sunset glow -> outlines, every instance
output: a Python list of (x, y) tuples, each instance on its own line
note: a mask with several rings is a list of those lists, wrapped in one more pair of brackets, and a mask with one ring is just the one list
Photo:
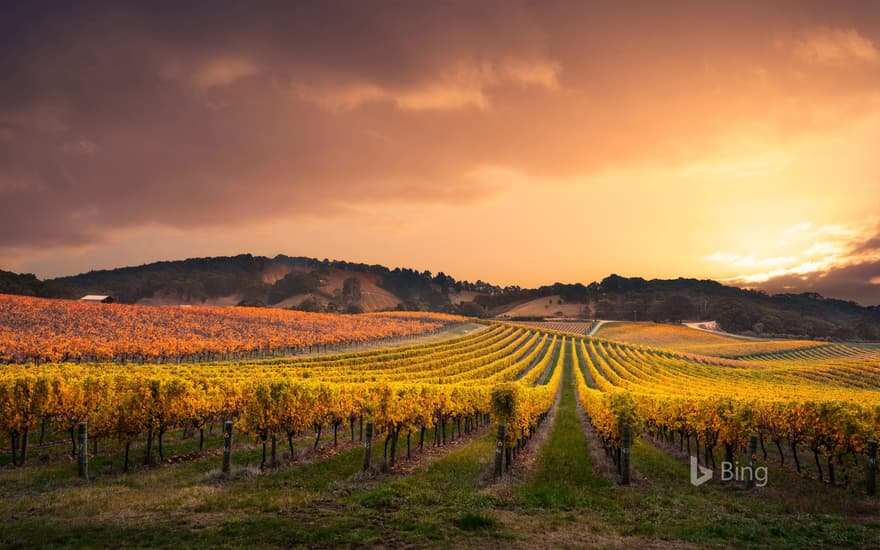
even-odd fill
[(526, 286), (600, 279), (613, 272), (628, 276), (708, 278), (778, 292), (813, 292), (880, 305), (880, 10), (873, 2), (715, 2), (643, 3), (623, 11), (608, 4), (573, 2), (403, 3), (321, 2), (264, 11), (245, 5), (205, 14), (195, 7), (119, 2), (103, 9), (71, 7), (42, 14), (23, 3), (4, 14), (0, 27), (11, 45), (0, 56), (4, 82), (0, 94), (0, 268), (47, 277), (158, 260), (241, 253), (302, 255), (447, 272), (457, 278)]

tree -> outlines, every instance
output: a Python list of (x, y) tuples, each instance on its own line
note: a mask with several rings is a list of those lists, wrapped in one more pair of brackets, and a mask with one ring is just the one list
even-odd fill
[(347, 307), (360, 302), (362, 297), (360, 280), (355, 277), (349, 277), (344, 280), (343, 285), (342, 294), (343, 304)]
[(314, 296), (309, 296), (298, 305), (294, 308), (301, 311), (310, 312), (323, 312), (324, 308), (318, 300)]
[(465, 316), (478, 317), (484, 317), (488, 316), (488, 311), (484, 307), (477, 303), (473, 302), (462, 302), (458, 307), (458, 313)]
[(693, 317), (696, 311), (691, 300), (684, 296), (675, 294), (669, 296), (661, 302), (657, 302), (652, 305), (650, 313), (652, 319), (656, 321), (679, 321)]

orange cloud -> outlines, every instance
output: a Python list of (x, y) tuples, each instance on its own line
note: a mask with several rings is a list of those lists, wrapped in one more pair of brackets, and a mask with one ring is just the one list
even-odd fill
[(259, 70), (257, 65), (251, 60), (245, 57), (237, 56), (216, 58), (206, 63), (199, 68), (194, 76), (194, 80), (196, 84), (200, 89), (205, 90), (219, 86), (227, 86), (241, 79), (256, 74)]
[(880, 54), (873, 41), (865, 37), (855, 29), (840, 29), (827, 28), (810, 32), (803, 37), (795, 41), (794, 48), (796, 55), (802, 59), (812, 63), (829, 64), (843, 64), (852, 62), (873, 63), (880, 61)]
[(461, 61), (442, 68), (436, 73), (427, 75), (423, 81), (401, 86), (384, 85), (380, 83), (366, 81), (358, 82), (345, 81), (333, 83), (298, 82), (293, 86), (300, 97), (332, 111), (349, 110), (374, 102), (388, 102), (405, 111), (421, 111), (475, 108), (482, 110), (488, 109), (491, 104), (491, 88), (508, 84), (516, 84), (541, 88), (552, 91), (559, 88), (560, 63), (544, 60), (533, 61), (510, 59), (500, 63)]
[(768, 266), (780, 266), (766, 271), (753, 271), (725, 279), (729, 283), (741, 285), (761, 284), (770, 287), (776, 286), (774, 280), (798, 278), (803, 281), (811, 280), (816, 277), (825, 277), (830, 272), (868, 263), (880, 261), (880, 250), (869, 245), (876, 239), (876, 224), (860, 231), (838, 225), (825, 225), (811, 229), (811, 224), (801, 223), (785, 229), (784, 234), (789, 235), (801, 234), (802, 238), (800, 243), (794, 245), (786, 240), (783, 245), (791, 250), (800, 245), (797, 255), (761, 258), (733, 253), (714, 253), (706, 257), (706, 261), (720, 263), (734, 269), (757, 268)]
[[(557, 278), (598, 278), (621, 271), (648, 276), (755, 276), (823, 269), (823, 262), (847, 257), (850, 238), (835, 229), (876, 213), (880, 113), (877, 11), (866, 3), (740, 2), (642, 3), (636, 8), (609, 3), (503, 1), (376, 4), (346, 0), (278, 4), (273, 12), (246, 9), (217, 0), (209, 15), (185, 9), (172, 15), (152, 4), (121, 1), (108, 11), (89, 6), (46, 12), (25, 3), (0, 21), (16, 55), (0, 56), (0, 68), (10, 81), (0, 88), (0, 194), (0, 260), (27, 267), (33, 257), (46, 257), (42, 269), (66, 252), (69, 266), (114, 265), (119, 254), (136, 259), (139, 249), (159, 255), (155, 228), (167, 230), (162, 254), (195, 255), (217, 252), (309, 253), (407, 265), (416, 257), (424, 266), (502, 282), (539, 284)], [(526, 250), (547, 250), (542, 262), (512, 261)], [(384, 223), (351, 213), (381, 210)], [(284, 230), (259, 233), (254, 226), (281, 223)], [(407, 227), (407, 240), (383, 227)], [(272, 250), (250, 247), (271, 237)], [(712, 262), (704, 260), (711, 251), (727, 252)], [(122, 235), (141, 235), (127, 247)], [(784, 231), (805, 219), (812, 225)], [(479, 251), (462, 253), (464, 241)]]

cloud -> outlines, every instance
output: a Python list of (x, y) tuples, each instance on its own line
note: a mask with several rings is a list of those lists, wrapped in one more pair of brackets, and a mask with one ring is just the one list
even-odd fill
[(41, 183), (33, 178), (23, 177), (21, 175), (11, 176), (0, 171), (0, 197), (4, 194), (22, 193), (28, 191), (36, 191), (42, 189)]
[(199, 68), (194, 77), (195, 83), (200, 89), (205, 90), (220, 86), (227, 86), (243, 78), (256, 74), (259, 70), (256, 64), (248, 58), (235, 56), (223, 57), (211, 60)]
[(812, 63), (829, 64), (842, 64), (851, 62), (874, 63), (880, 61), (880, 54), (873, 41), (867, 38), (855, 29), (826, 28), (810, 32), (794, 43), (795, 54), (805, 60)]
[(59, 135), (71, 129), (66, 121), (67, 115), (67, 109), (63, 100), (54, 100), (46, 98), (32, 101), (16, 110), (4, 109), (0, 106), (0, 125), (5, 126), (3, 133), (11, 138), (18, 134), (13, 129), (18, 128), (20, 132), (27, 132), (42, 135)]
[(332, 111), (350, 110), (372, 102), (388, 102), (405, 111), (440, 110), (469, 108), (488, 109), (491, 103), (491, 87), (510, 83), (555, 90), (559, 88), (558, 76), (560, 71), (560, 64), (546, 60), (509, 60), (498, 64), (488, 63), (478, 64), (468, 61), (459, 62), (435, 74), (427, 75), (425, 81), (396, 87), (368, 81), (331, 83), (299, 82), (293, 85), (299, 96)]
[(783, 155), (761, 154), (756, 157), (724, 162), (705, 163), (694, 166), (685, 171), (686, 175), (699, 177), (704, 176), (716, 176), (735, 179), (742, 178), (749, 178), (778, 172), (791, 162)]
[(296, 85), (295, 89), (300, 97), (333, 112), (351, 110), (370, 103), (387, 102), (404, 111), (422, 111), (459, 109), (471, 107), (482, 109), (488, 108), (490, 102), (480, 83), (450, 79), (413, 88), (397, 90), (387, 89), (372, 83), (350, 83), (333, 86), (309, 85)]
[[(627, 11), (610, 4), (584, 9), (582, 3), (513, 1), (375, 4), (360, 2), (269, 3), (260, 11), (236, 2), (213, 2), (211, 11), (176, 3), (124, 1), (43, 9), (27, 2), (5, 10), (0, 30), (14, 47), (0, 52), (0, 73), (8, 76), (0, 90), (0, 191), (3, 197), (0, 250), (31, 251), (112, 241), (129, 229), (159, 226), (185, 231), (200, 227), (231, 228), (267, 220), (323, 219), (383, 201), (398, 205), (473, 204), (504, 193), (510, 180), (544, 187), (625, 167), (698, 165), (718, 152), (732, 135), (756, 136), (755, 143), (784, 142), (808, 133), (850, 124), (877, 110), (878, 71), (864, 70), (864, 63), (875, 63), (873, 8), (794, 4), (802, 15), (793, 22), (791, 5), (779, 3), (645, 3)], [(783, 170), (791, 159), (749, 151), (734, 160), (704, 166), (699, 178), (729, 177), (739, 183)], [(800, 49), (773, 48), (779, 30), (799, 39)], [(856, 60), (863, 65), (838, 64), (837, 58)]]
[[(798, 261), (798, 257), (794, 256), (780, 256), (759, 258), (754, 255), (749, 255), (734, 253), (730, 253), (716, 252), (705, 257), (706, 262), (719, 263), (731, 268), (767, 267), (769, 266), (790, 265)], [(764, 273), (760, 273), (752, 276), (740, 276), (739, 279), (749, 282), (765, 279), (770, 276)]]
[(99, 148), (94, 142), (87, 138), (82, 137), (65, 142), (62, 146), (62, 150), (67, 153), (78, 154), (93, 157), (98, 152)]
[(855, 251), (857, 253), (880, 253), (880, 234), (865, 241), (856, 248)]
[(866, 305), (880, 306), (880, 261), (868, 261), (804, 274), (787, 274), (772, 278), (767, 281), (755, 286), (770, 293), (792, 293), (815, 292), (824, 296), (853, 301)]
[[(826, 296), (856, 301), (866, 305), (880, 305), (880, 230), (876, 229), (860, 234), (851, 229), (838, 226), (821, 226), (810, 232), (812, 236), (835, 234), (849, 237), (835, 242), (821, 241), (814, 242), (795, 257), (779, 258), (780, 268), (732, 277), (726, 281), (739, 285), (758, 288), (773, 293), (788, 293), (817, 292)], [(733, 266), (740, 258), (735, 254), (714, 254), (705, 258), (710, 261), (717, 261)], [(776, 262), (768, 262), (769, 258), (756, 263), (771, 265)]]
[(792, 235), (803, 232), (809, 230), (812, 226), (812, 224), (808, 222), (802, 222), (797, 224), (796, 224), (789, 227), (784, 230), (784, 235)]

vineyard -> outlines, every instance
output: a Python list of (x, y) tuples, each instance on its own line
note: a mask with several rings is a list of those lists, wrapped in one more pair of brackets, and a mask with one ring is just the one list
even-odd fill
[[(758, 369), (743, 362), (734, 364), (723, 360), (685, 358), (665, 352), (598, 340), (591, 340), (578, 345), (580, 365), (577, 381), (583, 405), (601, 436), (617, 446), (622, 424), (643, 426), (649, 433), (678, 441), (690, 453), (693, 440), (695, 454), (715, 467), (714, 447), (723, 447), (726, 461), (733, 462), (735, 453), (745, 447), (750, 434), (758, 434), (764, 460), (768, 457), (766, 448), (771, 441), (778, 451), (779, 462), (785, 461), (780, 442), (786, 441), (798, 473), (802, 470), (798, 452), (804, 447), (813, 455), (820, 481), (825, 474), (835, 484), (835, 465), (857, 471), (864, 462), (856, 457), (864, 452), (868, 440), (880, 437), (880, 352), (859, 350), (833, 361), (814, 357), (812, 365), (804, 361), (778, 361)], [(824, 471), (820, 458), (827, 464)]]
[(29, 365), (8, 365), (0, 378), (1, 431), (10, 436), (13, 464), (26, 462), (30, 431), (48, 421), (73, 435), (76, 425), (88, 421), (92, 440), (111, 440), (125, 448), (124, 470), (129, 468), (129, 448), (134, 439), (147, 435), (146, 462), (152, 462), (152, 443), (155, 434), (160, 460), (164, 459), (163, 436), (167, 431), (190, 426), (201, 430), (209, 423), (235, 419), (241, 430), (273, 449), (270, 464), (277, 463), (277, 440), (285, 436), (292, 452), (294, 436), (313, 429), (317, 435), (316, 447), (324, 427), (332, 428), (335, 441), (339, 427), (361, 425), (365, 416), (390, 440), (390, 465), (395, 463), (398, 436), (418, 431), (422, 446), (426, 429), (449, 424), (460, 432), (487, 423), (494, 402), (506, 402), (495, 411), (517, 430), (510, 430), (511, 446), (534, 428), (540, 415), (548, 410), (559, 384), (561, 370), (554, 367), (563, 355), (563, 338), (523, 329), (497, 326), (453, 341), (337, 356), (329, 355), (310, 358), (177, 365), (59, 364), (44, 364), (36, 371)]
[[(5, 439), (0, 457), (0, 485), (32, 492), (31, 480), (60, 475), (65, 491), (85, 491), (91, 486), (126, 484), (126, 476), (163, 476), (193, 468), (206, 472), (220, 467), (218, 452), (224, 447), (226, 491), (266, 490), (280, 480), (299, 488), (306, 470), (327, 484), (304, 489), (303, 503), (343, 499), (338, 506), (410, 516), (406, 506), (455, 516), (454, 524), (472, 521), (489, 529), (518, 529), (478, 510), (513, 504), (552, 509), (559, 494), (571, 494), (568, 508), (591, 510), (598, 498), (620, 497), (619, 491), (653, 491), (686, 490), (687, 499), (734, 499), (720, 486), (695, 496), (686, 479), (679, 453), (697, 456), (701, 465), (719, 471), (722, 461), (758, 460), (794, 490), (778, 499), (792, 499), (826, 486), (861, 510), (877, 511), (876, 497), (867, 497), (867, 441), (880, 437), (880, 350), (871, 347), (807, 342), (679, 342), (667, 335), (664, 348), (585, 336), (538, 326), (493, 323), (455, 338), (356, 352), (262, 358), (238, 356), (223, 360), (142, 362), (91, 361), (6, 364), (0, 374), (0, 431)], [(448, 316), (369, 316), (379, 337), (409, 327), (452, 322)], [(859, 520), (858, 527), (841, 528), (856, 542), (878, 542), (880, 524)], [(75, 485), (77, 469), (69, 460), (88, 458), (102, 467), (88, 485)], [(511, 477), (523, 486), (513, 497), (494, 497), (492, 486)], [(522, 453), (538, 463), (535, 474), (515, 472)], [(186, 487), (217, 487), (216, 474), (184, 482)], [(327, 486), (344, 482), (354, 497), (326, 496)], [(256, 468), (265, 482), (235, 478), (235, 472)], [(136, 351), (157, 359), (155, 343), (146, 340)], [(436, 496), (401, 495), (406, 483)], [(335, 521), (308, 503), (302, 507), (329, 524)], [(210, 504), (190, 495), (194, 515)], [(456, 471), (454, 480), (435, 477), (443, 467)], [(751, 457), (745, 454), (752, 435), (760, 445)], [(548, 440), (535, 446), (530, 443), (543, 429)], [(438, 484), (450, 484), (448, 496), (434, 493)], [(51, 329), (30, 343), (53, 341)], [(403, 540), (424, 544), (419, 534), (407, 533)], [(629, 481), (630, 465), (635, 487), (625, 489), (617, 483)], [(594, 440), (600, 453), (577, 446)], [(587, 416), (583, 431), (577, 420), (578, 409)], [(557, 454), (560, 471), (547, 470)], [(89, 450), (77, 430), (87, 430)], [(445, 497), (459, 503), (447, 510)], [(779, 507), (804, 506), (787, 500)], [(284, 510), (299, 505), (285, 499)], [(602, 461), (612, 469), (600, 475)], [(663, 536), (692, 538), (677, 532)], [(68, 315), (84, 315), (76, 307)]]
[(561, 332), (566, 332), (579, 335), (587, 335), (592, 328), (595, 322), (583, 321), (518, 321), (517, 323), (522, 325), (536, 328)]
[(50, 300), (0, 294), (0, 362), (55, 362), (72, 361), (155, 362), (209, 360), (301, 353), (319, 347), (347, 345), (379, 339), (389, 339), (435, 331), (450, 323), (461, 322), (463, 318), (437, 313), (402, 312), (349, 315), (319, 314), (269, 308), (215, 307), (136, 306), (117, 304), (98, 304), (65, 300)]
[(770, 353), (826, 345), (826, 343), (806, 340), (750, 340), (694, 329), (679, 325), (649, 323), (605, 322), (594, 336), (622, 342), (639, 344), (678, 351), (724, 357), (737, 357), (763, 353)]

